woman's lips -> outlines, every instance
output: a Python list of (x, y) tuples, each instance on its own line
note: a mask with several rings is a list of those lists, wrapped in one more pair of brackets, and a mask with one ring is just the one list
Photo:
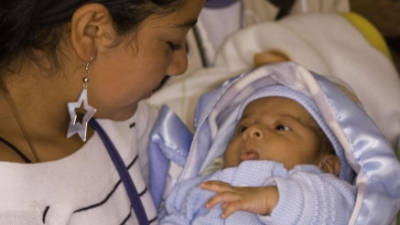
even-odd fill
[(257, 160), (259, 157), (258, 153), (254, 151), (244, 151), (246, 152), (242, 152), (240, 155), (240, 159), (241, 161), (248, 160)]

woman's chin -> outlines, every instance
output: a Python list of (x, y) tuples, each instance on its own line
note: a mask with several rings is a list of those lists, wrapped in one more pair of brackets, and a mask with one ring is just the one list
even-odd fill
[(94, 117), (99, 118), (110, 119), (116, 121), (124, 121), (130, 119), (135, 113), (137, 109), (137, 104), (136, 104), (133, 106), (127, 107), (119, 110), (115, 112), (109, 113), (103, 115), (100, 113)]
[(130, 119), (134, 114), (134, 112), (129, 114), (123, 115), (121, 115), (115, 116), (109, 119), (111, 119), (115, 121), (124, 121)]

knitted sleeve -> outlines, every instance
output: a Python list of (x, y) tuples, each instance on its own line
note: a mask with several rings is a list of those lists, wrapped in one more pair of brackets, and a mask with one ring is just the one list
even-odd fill
[(261, 225), (256, 214), (245, 212), (239, 212), (235, 213), (225, 220), (221, 218), (222, 212), (220, 205), (217, 205), (210, 209), (205, 208), (206, 202), (216, 193), (211, 191), (203, 190), (199, 187), (200, 182), (211, 180), (216, 180), (228, 183), (234, 186), (262, 186), (265, 180), (273, 174), (287, 177), (287, 173), (282, 164), (274, 162), (252, 161), (247, 161), (242, 163), (237, 167), (231, 168), (227, 168), (205, 176), (196, 177), (177, 183), (168, 197), (163, 208), (164, 208), (160, 216), (160, 225), (184, 225), (188, 224), (195, 225), (217, 225), (230, 224), (234, 225), (238, 224), (242, 225), (244, 224)]
[(260, 216), (259, 218), (266, 224), (278, 224), (282, 225), (307, 224), (313, 225), (322, 224), (334, 224), (336, 225), (347, 224), (353, 210), (355, 202), (355, 187), (344, 181), (330, 174), (320, 173), (310, 173), (298, 171), (291, 171), (287, 177), (274, 177), (273, 181), (278, 188), (279, 194), (279, 200), (272, 212), (270, 216)]

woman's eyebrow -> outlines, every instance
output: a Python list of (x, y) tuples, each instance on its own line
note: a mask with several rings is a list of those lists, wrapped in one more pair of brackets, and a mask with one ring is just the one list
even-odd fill
[(197, 22), (197, 18), (193, 19), (191, 19), (182, 23), (181, 23), (174, 25), (174, 27), (179, 28), (190, 28), (194, 26)]

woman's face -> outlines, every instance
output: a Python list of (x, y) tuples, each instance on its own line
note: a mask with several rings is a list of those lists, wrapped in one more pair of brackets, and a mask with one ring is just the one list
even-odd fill
[(107, 118), (117, 120), (124, 120), (129, 118), (135, 113), (138, 101), (150, 96), (153, 89), (157, 87), (164, 76), (168, 75), (172, 76), (181, 74), (187, 69), (187, 59), (185, 46), (186, 34), (196, 21), (205, 0), (185, 0), (183, 5), (177, 10), (172, 13), (165, 15), (153, 15), (144, 20), (139, 26), (133, 35), (125, 37), (121, 44), (115, 47), (110, 48), (101, 54), (97, 54), (95, 59), (89, 70), (89, 79), (88, 94), (89, 104), (98, 109), (95, 117), (102, 118)]

